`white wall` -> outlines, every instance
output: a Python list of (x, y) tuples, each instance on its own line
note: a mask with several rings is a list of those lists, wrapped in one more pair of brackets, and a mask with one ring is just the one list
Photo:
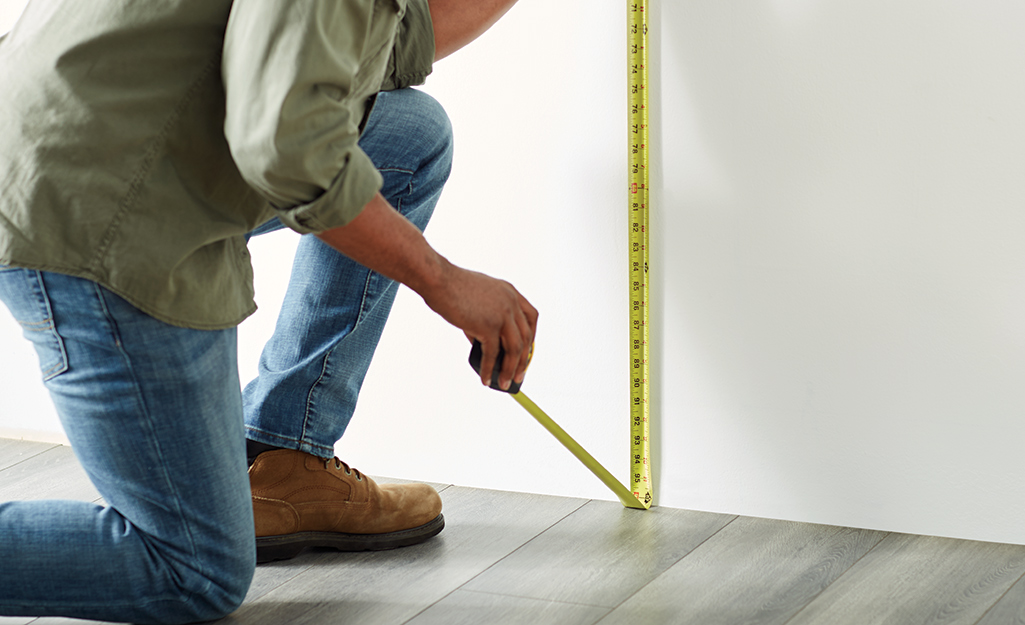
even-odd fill
[(925, 533), (1025, 543), (1025, 469), (1020, 461), (1025, 429), (1025, 142), (1025, 50), (1021, 36), (1025, 6), (1001, 1), (866, 0), (739, 2), (688, 2), (663, 2), (663, 119), (664, 191), (662, 234), (664, 313), (662, 502), (681, 506)]
[[(1024, 425), (1025, 314), (1024, 153), (1025, 49), (1019, 42), (1025, 9), (1005, 1), (774, 0), (735, 2), (671, 0), (652, 6), (655, 68), (656, 186), (653, 277), (656, 487), (661, 505), (1025, 544), (1025, 473), (1016, 462)], [(542, 312), (536, 355), (524, 390), (612, 471), (625, 478), (627, 467), (625, 172), (625, 7), (619, 2), (523, 0), (493, 31), (462, 53), (439, 63), (427, 89), (447, 105), (457, 133), (456, 169), (427, 237), (452, 260), (511, 280)], [(401, 293), (350, 431), (337, 447), (340, 455), (366, 472), (486, 487), (612, 499), (611, 495), (508, 397), (479, 387), (467, 364), (465, 339), (407, 290)], [(296, 237), (284, 232), (253, 243), (261, 311), (240, 329), (241, 374), (251, 378), (260, 343), (270, 330)], [(21, 378), (25, 355), (13, 329), (0, 325), (0, 426), (47, 430), (47, 403)]]
[[(26, 438), (51, 442), (66, 442), (58, 418), (49, 400), (39, 374), (34, 350), (26, 340), (22, 339), (20, 327), (0, 304), (0, 436)], [(0, 34), (7, 32), (19, 17), (27, 0), (0, 0)]]
[[(628, 422), (625, 171), (625, 10), (596, 10), (585, 0), (545, 3), (528, 0), (515, 7), (486, 37), (438, 65), (426, 88), (448, 108), (457, 137), (454, 173), (427, 233), (429, 240), (453, 261), (512, 281), (541, 312), (535, 357), (523, 390), (613, 472), (625, 478), (628, 467)], [(476, 486), (614, 499), (609, 492), (509, 397), (482, 387), (466, 362), (469, 347), (461, 333), (434, 316), (414, 293), (404, 291), (368, 378), (356, 417), (338, 452), (366, 470)]]

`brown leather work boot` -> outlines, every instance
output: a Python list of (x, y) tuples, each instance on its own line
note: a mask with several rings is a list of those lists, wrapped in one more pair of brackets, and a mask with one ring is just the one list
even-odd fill
[(327, 547), (342, 551), (382, 550), (416, 544), (438, 534), (444, 527), (441, 498), (433, 488), (425, 484), (379, 484), (336, 458), (326, 459), (295, 450), (283, 449), (261, 453), (249, 469), (256, 530), (257, 561), (261, 563), (293, 557), (307, 547)]

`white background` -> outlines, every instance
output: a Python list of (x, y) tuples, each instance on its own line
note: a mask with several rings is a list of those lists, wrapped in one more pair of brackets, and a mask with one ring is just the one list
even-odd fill
[[(1019, 459), (1025, 434), (1025, 256), (1021, 243), (1025, 229), (1025, 44), (1020, 43), (1025, 7), (1006, 1), (775, 0), (732, 2), (673, 0), (652, 5), (656, 198), (653, 259), (655, 470), (660, 505), (1025, 544), (1025, 472)], [(438, 65), (426, 88), (448, 108), (458, 138), (455, 171), (427, 235), (452, 261), (511, 280), (542, 311), (537, 350), (524, 390), (615, 474), (627, 477), (626, 128), (624, 2), (523, 1), (483, 39)], [(352, 425), (337, 448), (341, 457), (370, 473), (493, 488), (612, 499), (611, 494), (508, 397), (479, 387), (466, 363), (466, 339), (431, 313), (415, 294), (402, 290)], [(34, 357), (7, 316), (0, 314), (0, 429), (59, 437), (59, 428), (32, 369)], [(252, 378), (260, 345), (271, 330), (297, 236), (282, 232), (253, 242), (260, 310), (240, 331), (241, 377)], [(8, 22), (17, 11), (0, 0)]]

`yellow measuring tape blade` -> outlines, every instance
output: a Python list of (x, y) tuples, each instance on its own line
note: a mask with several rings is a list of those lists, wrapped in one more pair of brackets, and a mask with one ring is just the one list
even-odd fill
[(511, 396), (523, 407), (544, 427), (610, 489), (615, 493), (623, 505), (631, 508), (644, 509), (648, 507), (640, 501), (621, 483), (553, 420), (523, 393), (519, 392)]
[(629, 58), (630, 148), (629, 157), (630, 289), (631, 453), (631, 489), (627, 488), (521, 391), (511, 396), (612, 491), (627, 508), (649, 509), (653, 500), (649, 445), (648, 280), (648, 129), (648, 87), (646, 3), (641, 0), (629, 3)]
[(629, 137), (629, 216), (630, 232), (629, 269), (630, 291), (631, 471), (630, 485), (633, 495), (647, 508), (652, 504), (653, 494), (650, 461), (649, 430), (649, 353), (648, 312), (649, 186), (648, 163), (649, 130), (647, 0), (629, 0), (628, 38)]

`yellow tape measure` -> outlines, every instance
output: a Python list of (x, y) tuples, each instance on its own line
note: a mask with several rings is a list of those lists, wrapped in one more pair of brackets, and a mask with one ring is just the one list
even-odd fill
[[(631, 489), (627, 488), (522, 392), (516, 384), (509, 391), (513, 398), (611, 490), (627, 508), (649, 509), (653, 500), (649, 445), (648, 282), (648, 90), (646, 0), (629, 3), (629, 34), (630, 149), (629, 164), (630, 250), (631, 426)], [(469, 359), (471, 365), (479, 374), (482, 355), (481, 343), (475, 341)], [(494, 367), (490, 387), (499, 390), (498, 376), (504, 354), (501, 349)]]
[[(546, 429), (612, 491), (626, 507), (638, 509), (647, 509), (651, 504), (645, 505), (625, 486), (621, 483), (563, 429), (520, 390), (520, 385), (514, 382), (507, 392), (523, 407)], [(469, 359), (469, 363), (479, 376), (483, 355), (481, 342), (474, 340)], [(501, 391), (498, 381), (500, 368), (504, 358), (504, 350), (500, 347), (493, 370), (489, 387)], [(533, 344), (530, 349), (530, 355), (533, 356)]]
[(629, 0), (628, 37), (629, 136), (629, 234), (630, 326), (631, 418), (631, 472), (630, 483), (632, 492), (645, 507), (650, 507), (653, 498), (650, 459), (649, 434), (649, 390), (648, 273), (649, 186), (648, 161), (649, 127), (647, 5), (646, 0)]

